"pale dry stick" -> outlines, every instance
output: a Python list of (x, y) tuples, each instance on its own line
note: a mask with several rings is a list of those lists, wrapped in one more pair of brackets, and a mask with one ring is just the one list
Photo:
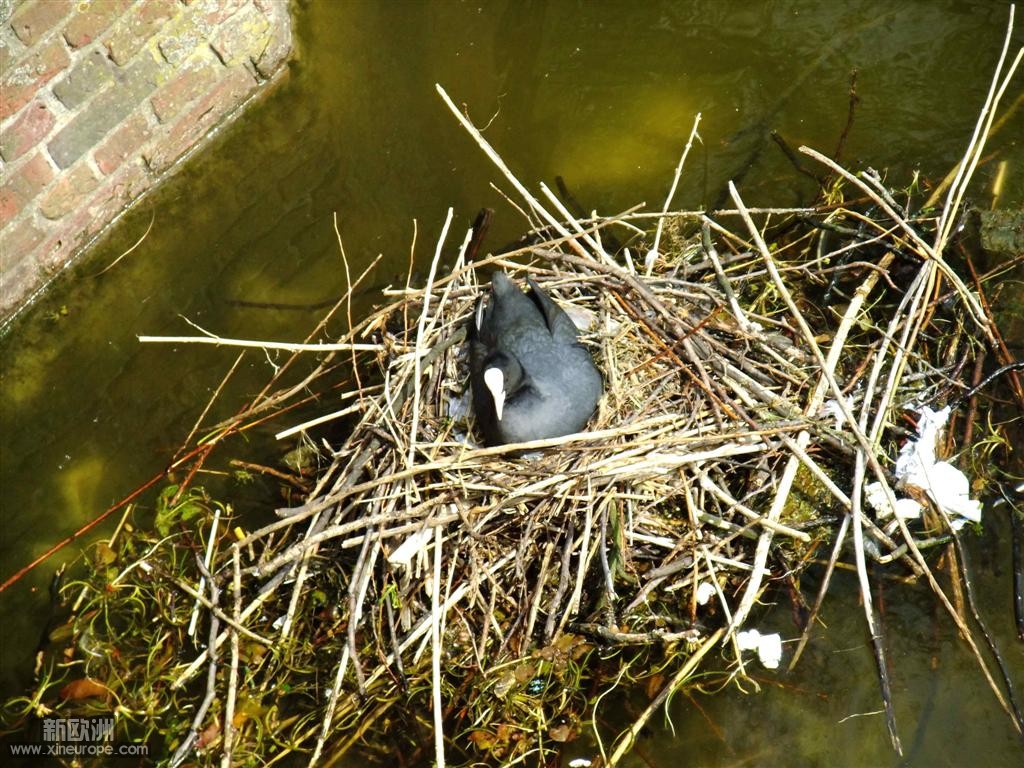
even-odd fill
[[(319, 759), (329, 736), (349, 659), (357, 651), (349, 641), (343, 646), (342, 656), (337, 668), (322, 727), (308, 765), (312, 768)], [(380, 547), (379, 542), (373, 542), (370, 547), (368, 562), (364, 562), (359, 570), (358, 582), (350, 586), (350, 593), (355, 597), (349, 617), (349, 624), (354, 627), (360, 623), (365, 596)], [(357, 659), (353, 658), (353, 663), (358, 663)]]
[(553, 539), (548, 541), (543, 554), (539, 570), (535, 579), (536, 587), (529, 614), (524, 636), (528, 642), (532, 636), (544, 591), (544, 587), (547, 579), (547, 573), (555, 546), (555, 541)]
[[(317, 547), (325, 541), (347, 535), (353, 531), (373, 525), (395, 521), (392, 513), (374, 515), (342, 524), (329, 526), (316, 534), (293, 544), (269, 561), (245, 569), (245, 574), (261, 576), (268, 574), (300, 558), (307, 552)], [(458, 519), (458, 514), (443, 514), (430, 521), (429, 525), (443, 525)]]
[[(219, 620), (216, 614), (211, 611), (207, 651), (214, 650), (208, 653), (208, 661), (206, 693), (193, 718), (190, 728), (185, 737), (174, 753), (169, 764), (173, 768), (177, 768), (191, 752), (199, 736), (201, 725), (216, 695), (216, 682), (218, 659), (215, 649), (219, 631)], [(209, 573), (204, 566), (202, 561), (197, 558), (197, 564), (206, 577), (209, 588), (211, 604), (219, 606), (219, 596), (220, 592), (215, 580)]]
[(115, 266), (123, 259), (139, 247), (143, 243), (150, 233), (153, 227), (155, 221), (156, 209), (154, 208), (151, 214), (151, 220), (146, 230), (140, 238), (130, 247), (116, 258), (109, 264), (92, 277), (98, 277), (104, 274)]
[[(833, 372), (843, 351), (847, 337), (866, 295), (862, 294), (851, 303), (833, 340), (826, 360), (814, 340), (814, 336), (785, 286), (763, 237), (748, 214), (734, 185), (730, 180), (729, 191), (763, 259), (775, 285), (782, 296), (817, 359), (821, 375), (804, 408), (804, 413), (809, 416), (819, 412), (830, 385), (838, 404), (850, 424), (855, 424), (853, 416), (834, 377)], [(729, 628), (730, 637), (742, 625), (755, 602), (763, 577), (772, 538), (772, 530), (765, 529), (762, 533), (755, 550), (754, 565), (751, 576)], [(788, 497), (800, 462), (796, 456), (790, 456), (778, 483), (774, 499), (766, 518), (776, 523)], [(810, 440), (810, 433), (803, 429), (793, 442), (805, 449)], [(877, 276), (878, 272), (872, 272), (870, 276)]]
[[(844, 518), (821, 586), (815, 603), (809, 616), (790, 665), (790, 670), (794, 667), (809, 638), (809, 632), (824, 600), (839, 551), (851, 519), (855, 521), (855, 553), (862, 596), (862, 601), (870, 633), (874, 636), (873, 608), (870, 599), (870, 584), (866, 581), (867, 577), (862, 528), (863, 522), (862, 510), (825, 475), (815, 473), (826, 488), (833, 489), (833, 496), (840, 500), (850, 510), (851, 515)], [(842, 321), (843, 326), (852, 323), (878, 280), (879, 272), (872, 271), (858, 287)], [(868, 386), (861, 412), (861, 420), (865, 417), (869, 407), (871, 386)], [(894, 252), (888, 251), (879, 264), (884, 271), (895, 257)], [(853, 488), (858, 487), (863, 478), (855, 475)], [(876, 356), (876, 362), (884, 356), (884, 351)], [(803, 453), (803, 447), (793, 446)], [(861, 534), (858, 542), (857, 533), (859, 529)], [(861, 430), (866, 427), (862, 420)]]
[[(933, 590), (941, 601), (968, 644), (992, 691), (1019, 733), (1021, 726), (1010, 705), (1005, 699), (982, 656), (972, 634), (959, 613), (942, 590), (919, 550), (904, 520), (896, 514), (896, 521), (906, 544), (910, 549)], [(886, 387), (882, 394), (882, 401), (877, 410), (870, 437), (873, 443), (879, 440), (885, 421), (885, 417), (898, 384), (898, 376), (921, 323), (905, 322), (901, 340), (896, 346), (896, 352)], [(901, 305), (901, 310), (910, 303), (907, 318), (918, 317), (918, 308), (925, 296), (930, 294), (935, 278), (935, 269), (929, 261), (922, 268)], [(878, 354), (867, 385), (871, 392), (880, 374), (882, 354)], [(855, 468), (855, 490), (863, 484), (864, 467), (857, 464)], [(892, 338), (898, 318), (894, 318), (886, 337), (887, 341)], [(862, 429), (867, 417), (866, 410), (861, 417)], [(882, 479), (884, 489), (891, 495), (891, 491)], [(889, 504), (894, 504), (890, 497)]]
[(440, 663), (441, 659), (440, 628), (441, 617), (440, 604), (443, 530), (439, 525), (434, 532), (433, 582), (431, 592), (431, 603), (432, 691), (432, 703), (434, 730), (435, 764), (438, 768), (445, 768), (445, 761), (443, 722), (443, 708), (441, 694), (441, 678)]
[(180, 445), (182, 446), (180, 450), (184, 450), (185, 446), (190, 445), (192, 440), (225, 386), (233, 375), (244, 357), (245, 351), (239, 353), (235, 361), (220, 382), (201, 413), (194, 423), (188, 435)]
[[(114, 543), (122, 530), (127, 520), (135, 508), (134, 503), (128, 503), (125, 507), (122, 515), (116, 527), (107, 542), (107, 546), (112, 548)], [(78, 614), (82, 604), (92, 588), (86, 583), (82, 588), (72, 606), (72, 614)], [(148, 557), (157, 548), (154, 546), (144, 557)], [(110, 586), (112, 586), (121, 576), (119, 575)], [(136, 563), (141, 562), (137, 559)]]
[[(268, 391), (278, 377), (273, 377), (254, 399), (244, 416), (249, 418), (266, 411), (283, 402), (299, 392), (305, 391), (309, 384), (324, 372), (332, 356), (328, 355), (325, 359), (319, 362), (311, 372), (287, 389), (268, 395)], [(384, 254), (378, 254), (364, 269), (342, 297), (323, 317), (308, 335), (307, 339), (323, 330), (348, 294), (354, 291), (373, 270), (382, 258)], [(237, 421), (236, 417), (221, 423), (234, 425)], [(355, 331), (347, 336), (354, 339)]]
[(277, 433), (274, 436), (275, 440), (282, 440), (300, 432), (306, 431), (314, 427), (343, 417), (354, 412), (360, 411), (364, 405), (360, 402), (306, 421)]
[[(171, 690), (177, 690), (192, 678), (207, 659), (212, 649), (214, 654), (228, 637), (228, 632), (226, 631), (216, 636), (215, 640), (211, 643), (190, 663), (186, 667), (171, 684)], [(268, 590), (252, 600), (240, 616), (239, 627), (244, 627), (242, 623), (258, 610), (267, 599), (273, 594), (274, 590)]]
[(314, 749), (309, 759), (308, 766), (313, 767), (319, 759), (327, 740), (340, 693), (345, 672), (347, 668), (350, 651), (350, 645), (345, 643), (342, 650), (342, 654), (336, 669), (324, 718)]
[[(421, 619), (398, 645), (397, 652), (404, 653), (416, 642), (425, 637), (429, 638), (431, 626), (430, 616)], [(386, 674), (390, 674), (391, 666), (395, 661), (396, 653), (392, 650), (382, 661), (367, 677), (366, 683), (368, 687)], [(455, 589), (440, 607), (440, 611), (445, 614), (459, 604), (470, 591), (468, 584), (464, 582)], [(490, 580), (514, 558), (514, 551), (506, 554), (490, 565), (481, 576)]]
[(654, 241), (651, 250), (645, 258), (645, 277), (650, 277), (654, 264), (659, 252), (659, 248), (665, 219), (669, 207), (676, 192), (677, 188), (686, 159), (691, 149), (694, 138), (698, 136), (697, 131), (702, 116), (699, 111), (695, 117), (691, 131), (675, 171), (674, 177), (662, 211), (662, 215), (658, 220)]
[[(586, 505), (584, 527), (581, 539), (576, 576), (573, 589), (569, 601), (558, 625), (556, 635), (562, 631), (569, 618), (578, 611), (582, 592), (584, 577), (590, 561), (590, 542), (594, 510), (592, 505)], [(589, 489), (591, 484), (588, 478), (587, 484)]]
[[(454, 212), (452, 207), (449, 207), (435, 250), (434, 256), (432, 260), (423, 294), (423, 304), (419, 320), (416, 341), (413, 381), (414, 392), (412, 406), (412, 416), (409, 437), (409, 449), (407, 457), (407, 466), (411, 467), (415, 460), (415, 453), (420, 415), (421, 379), (421, 361), (423, 354), (424, 331), (429, 313), (431, 293), (438, 265)], [(471, 232), (467, 234), (466, 243), (471, 236)]]
[[(283, 643), (289, 638), (295, 615), (298, 610), (302, 595), (302, 590), (308, 571), (309, 562), (316, 551), (316, 548), (310, 548), (304, 552), (295, 573), (294, 585), (286, 614), (278, 636), (278, 642)], [(317, 513), (311, 518), (306, 530), (304, 540), (314, 533), (318, 526), (322, 513)]]
[[(239, 675), (239, 634), (236, 630), (231, 635), (230, 652), (231, 658), (224, 718), (224, 735), (223, 746), (220, 764), (222, 768), (231, 768), (234, 743), (236, 732), (234, 721)], [(240, 548), (236, 542), (231, 548), (233, 580), (232, 584), (234, 596), (232, 619), (237, 626), (240, 622), (241, 602), (241, 583)]]
[[(170, 581), (187, 595), (197, 601), (197, 603), (214, 615), (231, 629), (266, 647), (270, 647), (274, 644), (271, 639), (247, 628), (244, 624), (236, 622), (221, 609), (215, 605), (203, 594), (197, 591), (186, 582), (176, 577), (171, 577)], [(148, 573), (147, 569), (143, 567), (144, 571)]]
[(977, 300), (962, 280), (932, 247), (918, 234), (916, 230), (869, 185), (826, 156), (806, 146), (800, 146), (799, 151), (817, 160), (858, 187), (866, 194), (905, 232), (920, 250), (924, 258), (934, 261), (943, 274), (954, 287), (967, 306), (974, 322), (985, 332), (987, 336), (991, 336), (991, 331), (985, 318), (984, 312)]
[[(874, 448), (854, 417), (853, 413), (814, 339), (814, 335), (800, 312), (777, 270), (764, 242), (748, 214), (744, 218), (760, 250), (775, 284), (826, 378), (838, 405), (861, 449), (857, 456), (863, 456), (881, 485), (888, 504), (895, 509), (897, 501), (883, 469), (874, 453)], [(970, 631), (930, 571), (905, 522), (900, 516), (896, 514), (895, 519), (907, 544), (934, 591), (948, 611), (970, 647), (1000, 705), (1010, 716), (1019, 732), (1020, 727), (1013, 715), (1007, 702), (995, 683)], [(740, 208), (743, 204), (730, 181), (730, 192)], [(940, 262), (934, 261), (935, 266), (941, 269)]]
[(599, 260), (607, 264), (614, 264), (615, 262), (604, 248), (599, 239), (595, 239), (569, 211), (555, 195), (544, 181), (541, 181), (541, 190), (559, 213), (565, 217), (565, 221), (570, 224), (574, 230), (578, 232), (585, 243), (593, 249)]
[[(659, 475), (676, 470), (684, 466), (715, 459), (765, 452), (771, 448), (767, 443), (759, 441), (746, 444), (727, 444), (718, 448), (690, 453), (652, 453), (637, 460), (621, 466), (605, 466), (620, 458), (616, 456), (609, 457), (593, 464), (591, 469), (596, 472), (594, 478), (611, 479), (624, 475), (648, 473)], [(549, 485), (543, 481), (537, 485)]]
[(582, 257), (586, 258), (590, 256), (578, 242), (540, 203), (512, 173), (500, 156), (487, 141), (469, 119), (458, 109), (440, 84), (435, 84), (435, 88), (445, 103), (461, 124), (491, 160), (530, 205), (536, 213), (542, 217), (558, 234), (567, 239), (567, 244)]
[[(833, 497), (837, 501), (848, 511), (852, 511), (852, 502), (848, 495), (838, 487), (832, 479), (828, 477), (809, 454), (791, 439), (784, 435), (778, 436), (788, 450), (798, 457), (804, 465)], [(907, 549), (898, 545), (879, 527), (868, 518), (862, 516), (862, 522), (870, 529), (874, 537), (890, 550), (890, 554), (875, 558), (877, 562), (884, 564), (902, 556)], [(910, 559), (906, 559), (906, 564), (917, 577), (923, 575), (917, 563)], [(824, 582), (822, 587), (828, 587)]]
[(713, 648), (717, 646), (725, 632), (725, 628), (719, 628), (703, 642), (680, 669), (638, 717), (631, 727), (618, 736), (618, 742), (606, 764), (607, 768), (615, 768), (630, 749), (651, 718), (668, 699), (671, 695), (697, 668), (704, 657)]
[(598, 256), (600, 261), (607, 263), (615, 263), (611, 257), (604, 249), (602, 244), (588, 233), (579, 222), (544, 182), (540, 182), (539, 186), (545, 195), (558, 211), (572, 227), (593, 250)]
[(994, 114), (999, 102), (1024, 55), (1024, 47), (1020, 48), (1000, 86), (999, 82), (1008, 51), (1011, 43), (1015, 16), (1015, 4), (1011, 3), (1004, 41), (988, 93), (978, 117), (972, 136), (953, 182), (950, 186), (937, 228), (935, 243), (933, 249), (936, 254), (941, 254), (947, 242), (963, 197), (980, 158), (994, 118)]
[[(332, 219), (333, 227), (335, 233), (344, 270), (347, 288), (345, 293), (346, 309), (346, 315), (348, 330), (350, 337), (354, 332), (354, 327), (352, 311), (352, 298), (353, 288), (349, 264), (340, 231), (337, 211), (333, 211)], [(360, 403), (362, 400), (362, 394), (363, 389), (360, 377), (355, 350), (351, 350), (350, 359), (353, 375), (355, 379), (357, 390), (360, 394)]]
[[(214, 509), (214, 515), (210, 527), (204, 561), (205, 568), (208, 572), (211, 566), (212, 558), (216, 540), (217, 529), (219, 524), (221, 511), (220, 506)], [(198, 619), (200, 605), (197, 599), (194, 605), (187, 631), (188, 637), (194, 637), (196, 626)], [(205, 587), (205, 575), (201, 575), (196, 592), (202, 593)]]
[[(714, 565), (716, 560), (720, 560), (721, 556), (713, 555), (707, 545), (703, 545), (699, 548), (700, 554), (704, 557), (710, 575), (710, 579), (723, 612), (727, 627), (732, 624), (734, 614), (730, 610), (728, 602), (723, 590)], [(735, 633), (726, 637), (726, 642), (731, 642), (735, 659), (738, 667), (731, 677), (738, 675), (748, 677), (740, 648)], [(694, 596), (696, 591), (694, 588)]]
[(718, 254), (711, 240), (710, 233), (711, 221), (706, 217), (702, 217), (702, 240), (704, 249), (708, 259), (711, 263), (717, 279), (729, 303), (730, 309), (738, 323), (741, 331), (745, 333), (757, 332), (761, 330), (760, 325), (749, 320), (746, 314), (740, 305), (719, 259)]
[[(935, 185), (929, 196), (921, 208), (926, 209), (934, 207), (942, 196), (947, 192), (955, 177), (959, 173), (963, 160), (951, 169), (939, 184)], [(993, 125), (988, 137), (993, 137), (1013, 118), (1024, 103), (1024, 92), (1022, 92)], [(1000, 175), (997, 171), (997, 181)]]
[(229, 346), (251, 348), (266, 350), (280, 350), (296, 352), (317, 352), (360, 351), (384, 351), (385, 347), (379, 344), (357, 343), (327, 343), (307, 344), (263, 341), (225, 338), (211, 334), (207, 336), (158, 336), (140, 335), (136, 337), (140, 343), (162, 343), (205, 344), (217, 346)]
[(812, 538), (806, 533), (797, 530), (778, 522), (773, 522), (751, 509), (735, 498), (709, 478), (706, 469), (698, 475), (699, 482), (702, 487), (729, 507), (730, 511), (734, 509), (748, 519), (778, 534), (790, 537), (809, 544)]

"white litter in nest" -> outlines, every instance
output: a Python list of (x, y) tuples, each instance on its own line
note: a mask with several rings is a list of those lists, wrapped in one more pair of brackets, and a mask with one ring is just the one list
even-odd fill
[(706, 605), (716, 592), (715, 586), (710, 581), (703, 581), (698, 585), (696, 593), (696, 602), (700, 605)]
[(411, 534), (392, 552), (388, 555), (387, 559), (390, 564), (397, 566), (408, 567), (412, 558), (426, 546), (433, 536), (433, 529), (426, 527)]
[(769, 669), (776, 669), (780, 665), (782, 654), (782, 647), (781, 636), (777, 633), (766, 634), (762, 635), (757, 628), (738, 632), (736, 638), (740, 650), (756, 650), (761, 664)]
[[(947, 462), (936, 460), (936, 445), (948, 420), (950, 413), (949, 406), (936, 412), (924, 405), (921, 410), (918, 427), (919, 436), (917, 440), (908, 442), (904, 445), (896, 462), (895, 475), (902, 488), (912, 488), (924, 493), (951, 518), (951, 524), (956, 531), (968, 522), (980, 522), (982, 506), (980, 501), (970, 498), (970, 484), (964, 473)], [(911, 505), (904, 505), (905, 510), (909, 510)], [(902, 514), (898, 507), (897, 514)]]

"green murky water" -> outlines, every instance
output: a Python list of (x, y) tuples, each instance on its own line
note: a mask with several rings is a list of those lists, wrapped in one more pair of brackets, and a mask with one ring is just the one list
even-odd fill
[[(379, 252), (385, 257), (371, 281), (378, 287), (405, 269), (416, 219), (419, 260), (428, 258), (448, 206), (454, 206), (460, 231), (485, 204), (499, 210), (489, 241), (492, 247), (521, 234), (522, 222), (489, 186), (499, 175), (450, 117), (433, 90), (439, 81), (470, 113), (520, 178), (529, 184), (562, 175), (583, 205), (610, 213), (643, 201), (660, 206), (696, 112), (703, 112), (702, 145), (691, 159), (676, 199), (678, 207), (713, 205), (728, 178), (738, 178), (747, 204), (795, 205), (808, 195), (766, 133), (775, 128), (792, 144), (833, 150), (846, 120), (850, 71), (857, 68), (860, 103), (844, 154), (847, 165), (885, 169), (896, 185), (908, 182), (915, 171), (937, 179), (959, 158), (971, 132), (1003, 39), (1006, 3), (905, 0), (882, 2), (686, 2), (628, 3), (492, 2), (376, 3), (320, 0), (295, 6), (299, 56), (287, 80), (140, 207), (0, 340), (3, 421), (0, 439), (1, 560), (4, 578), (164, 467), (235, 357), (224, 350), (139, 345), (136, 334), (190, 333), (181, 315), (225, 336), (290, 340), (301, 339), (320, 316), (316, 311), (240, 308), (236, 301), (312, 304), (339, 296), (345, 284), (330, 216), (337, 211), (348, 256), (356, 272)], [(659, 720), (627, 765), (1019, 765), (1021, 748), (945, 619), (932, 615), (930, 597), (892, 586), (886, 625), (906, 761), (893, 757), (881, 718), (875, 673), (851, 582), (826, 607), (825, 622), (794, 677), (764, 676), (762, 695), (731, 693), (672, 705), (673, 732)], [(23, 686), (46, 611), (45, 587), (63, 552), (0, 596), (4, 628), (0, 667), (5, 694)], [(1020, 682), (1024, 677), (1024, 649), (1012, 640), (1005, 519), (993, 513), (975, 550), (986, 616)], [(1018, 114), (989, 145), (1011, 164), (1000, 206), (1024, 203), (1024, 121)], [(235, 410), (269, 375), (268, 362), (251, 354), (207, 421)], [(272, 499), (273, 485), (232, 488), (253, 510)], [(144, 233), (153, 215), (153, 230), (143, 245), (102, 278), (94, 275)], [(974, 201), (989, 206), (993, 168), (985, 165), (976, 176)], [(272, 450), (270, 436), (254, 434), (235, 453), (260, 457)], [(784, 607), (769, 618), (787, 638), (797, 635)], [(1021, 75), (1004, 103), (1021, 92)]]

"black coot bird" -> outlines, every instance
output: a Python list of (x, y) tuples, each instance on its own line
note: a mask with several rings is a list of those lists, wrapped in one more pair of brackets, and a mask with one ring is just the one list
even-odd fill
[(530, 293), (523, 293), (505, 273), (498, 271), (492, 277), (490, 299), (485, 306), (483, 297), (478, 304), (471, 334), (470, 359), (472, 393), (476, 419), (487, 445), (496, 445), (556, 437), (582, 430), (594, 412), (602, 393), (602, 379), (589, 353), (578, 341), (576, 327), (569, 316), (529, 277)]

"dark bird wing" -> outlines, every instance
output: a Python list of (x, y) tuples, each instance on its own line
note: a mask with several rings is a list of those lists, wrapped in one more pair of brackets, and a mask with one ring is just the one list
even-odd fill
[(570, 344), (575, 343), (578, 337), (576, 326), (566, 312), (548, 296), (532, 278), (528, 277), (527, 281), (531, 290), (531, 297), (542, 315), (550, 333), (555, 341), (561, 344)]

